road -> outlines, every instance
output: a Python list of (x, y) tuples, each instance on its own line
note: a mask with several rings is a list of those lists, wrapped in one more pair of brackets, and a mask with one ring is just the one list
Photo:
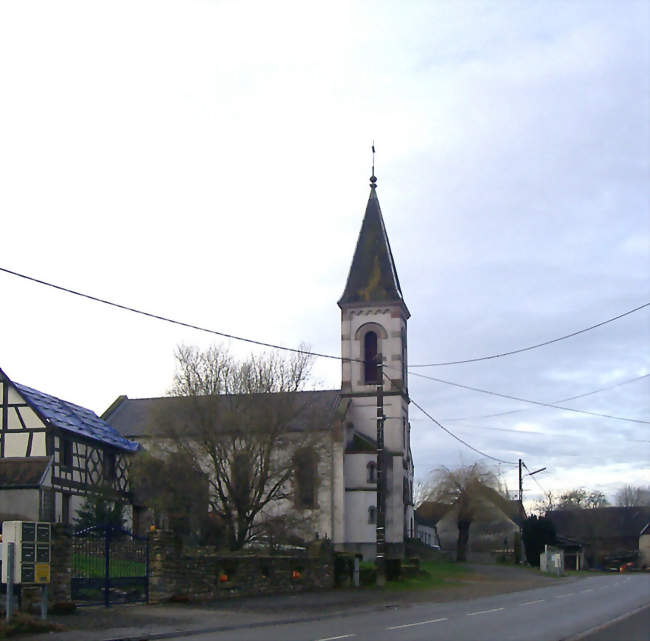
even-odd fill
[(650, 575), (600, 575), (567, 584), (561, 581), (555, 586), (459, 602), (404, 605), (367, 612), (327, 613), (308, 621), (224, 630), (174, 637), (199, 641), (479, 641), (562, 641), (598, 627), (650, 603)]

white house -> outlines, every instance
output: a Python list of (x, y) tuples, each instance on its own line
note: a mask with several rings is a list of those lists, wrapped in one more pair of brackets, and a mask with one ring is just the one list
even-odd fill
[[(329, 442), (328, 452), (313, 469), (319, 480), (314, 484), (317, 494), (308, 506), (314, 513), (318, 535), (332, 540), (336, 548), (362, 554), (367, 560), (375, 557), (377, 478), (377, 355), (381, 353), (384, 366), (384, 428), (386, 495), (386, 555), (396, 557), (403, 556), (405, 539), (415, 537), (413, 506), (413, 463), (410, 446), (409, 402), (407, 368), (407, 321), (410, 315), (403, 296), (376, 192), (376, 179), (372, 176), (370, 193), (346, 285), (338, 304), (341, 310), (342, 383), (340, 389), (300, 393), (313, 395), (313, 401), (324, 408), (317, 429), (322, 430)], [(144, 442), (151, 437), (150, 422), (152, 415), (172, 399), (131, 399), (121, 395), (102, 416), (124, 436)]]

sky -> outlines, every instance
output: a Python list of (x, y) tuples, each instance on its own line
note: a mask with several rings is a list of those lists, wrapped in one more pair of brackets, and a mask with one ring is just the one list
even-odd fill
[[(305, 342), (318, 352), (340, 355), (340, 312), (338, 308), (367, 201), (373, 140), (379, 198), (408, 309), (410, 365), (473, 359), (537, 344), (599, 323), (650, 302), (649, 128), (650, 14), (647, 2), (621, 1), (233, 2), (212, 0), (4, 1), (0, 7), (0, 267), (142, 310), (227, 333), (293, 347)], [(623, 484), (650, 485), (650, 378), (629, 381), (650, 374), (650, 310), (649, 306), (591, 331), (521, 354), (464, 364), (410, 369), (410, 397), (456, 435), (492, 458), (548, 470), (524, 480), (525, 499), (530, 505), (545, 491), (584, 487), (612, 496)], [(102, 413), (121, 393), (133, 398), (165, 395), (172, 384), (175, 346), (221, 343), (217, 337), (102, 305), (1, 272), (0, 367), (14, 380)], [(449, 436), (412, 405), (410, 415), (416, 477), (425, 480), (436, 467), (494, 462), (511, 491), (517, 488), (517, 466), (485, 459)], [(519, 398), (551, 403), (606, 387), (604, 391), (559, 405), (645, 422), (627, 421), (532, 405), (421, 378), (421, 374)], [(313, 367), (316, 387), (339, 388), (340, 363), (319, 358)], [(223, 340), (237, 357), (249, 354), (251, 345)]]

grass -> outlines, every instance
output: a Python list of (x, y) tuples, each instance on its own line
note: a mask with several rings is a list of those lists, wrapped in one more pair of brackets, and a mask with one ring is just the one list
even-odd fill
[(398, 581), (387, 581), (386, 586), (393, 590), (416, 590), (437, 589), (445, 587), (449, 587), (459, 583), (461, 579), (467, 577), (473, 573), (465, 564), (451, 561), (424, 561), (420, 563), (420, 571), (416, 576), (412, 577), (403, 578)]
[[(93, 578), (102, 578), (105, 574), (105, 560), (103, 556), (94, 557), (85, 555), (81, 555), (73, 554), (73, 575), (78, 577)], [(115, 559), (110, 559), (109, 572), (111, 578), (144, 576), (146, 573), (146, 565), (144, 562)]]

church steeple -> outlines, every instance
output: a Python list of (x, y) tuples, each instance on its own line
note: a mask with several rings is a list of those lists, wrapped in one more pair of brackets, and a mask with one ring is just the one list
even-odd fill
[(339, 307), (350, 304), (385, 303), (400, 303), (406, 308), (384, 223), (376, 191), (376, 179), (373, 165), (373, 174), (370, 180), (371, 190), (344, 292), (338, 303)]

